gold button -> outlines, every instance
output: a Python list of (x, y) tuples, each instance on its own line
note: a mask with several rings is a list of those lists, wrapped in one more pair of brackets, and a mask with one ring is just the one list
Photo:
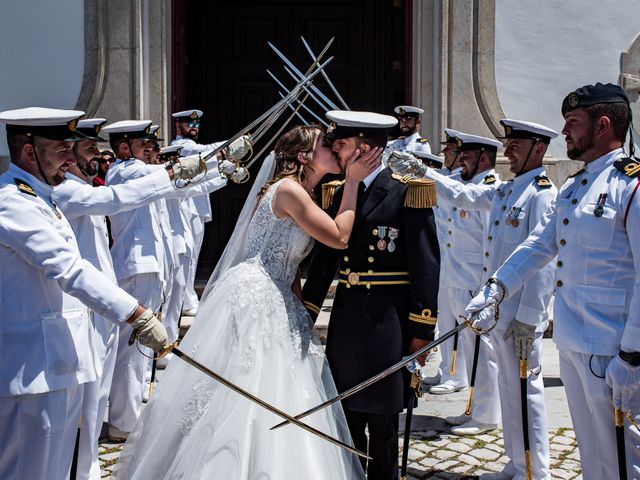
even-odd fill
[(351, 269), (350, 268), (346, 268), (345, 271), (347, 274), (351, 272)]
[(378, 229), (373, 229), (372, 234), (376, 236), (378, 235)]
[(566, 240), (565, 239), (561, 239), (559, 243), (560, 243), (561, 246), (564, 246), (566, 244)]
[(349, 261), (349, 257), (348, 256), (344, 256), (343, 259), (346, 263), (347, 262)]
[(367, 289), (370, 289), (371, 288), (371, 284), (369, 283), (367, 283), (366, 286)]
[(563, 224), (565, 225), (569, 224), (569, 220), (568, 218), (564, 218), (563, 220)]
[(558, 280), (556, 284), (558, 287), (562, 287), (563, 283), (561, 280)]
[(373, 273), (373, 270), (368, 270), (368, 274), (371, 275), (373, 275), (374, 271)]
[(373, 263), (374, 261), (374, 257), (370, 257), (372, 256), (368, 257), (368, 261), (369, 263)]
[(349, 288), (347, 289), (351, 288), (351, 286), (348, 282), (345, 286), (347, 287), (345, 288)]
[(564, 266), (563, 265), (563, 262), (560, 260), (557, 261), (557, 266), (560, 267)]
[(452, 244), (448, 243), (445, 245), (450, 248), (452, 246), (450, 245)]
[(577, 204), (577, 199), (573, 198), (571, 202), (573, 206), (574, 205)]
[(376, 248), (372, 245), (369, 245), (369, 250), (372, 251)]

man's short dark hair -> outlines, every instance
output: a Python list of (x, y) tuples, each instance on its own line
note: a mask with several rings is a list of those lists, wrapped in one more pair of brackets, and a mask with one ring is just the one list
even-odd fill
[(619, 103), (601, 103), (583, 107), (592, 122), (594, 122), (600, 117), (604, 116), (609, 117), (615, 138), (624, 143), (629, 128), (631, 119), (630, 114), (630, 110), (627, 104), (621, 102)]

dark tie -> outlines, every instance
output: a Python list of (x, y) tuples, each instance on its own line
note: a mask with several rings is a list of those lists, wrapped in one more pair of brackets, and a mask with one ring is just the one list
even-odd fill
[(366, 197), (366, 187), (365, 183), (361, 181), (359, 184), (358, 190), (357, 205), (356, 209), (358, 210), (362, 205), (363, 204)]

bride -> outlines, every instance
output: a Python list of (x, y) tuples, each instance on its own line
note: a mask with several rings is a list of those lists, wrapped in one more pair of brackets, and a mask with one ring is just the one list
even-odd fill
[[(337, 394), (322, 347), (312, 332), (313, 325), (300, 300), (299, 264), (311, 250), (312, 238), (334, 248), (346, 248), (353, 225), (359, 183), (379, 165), (382, 149), (374, 149), (362, 155), (357, 150), (346, 166), (344, 192), (338, 215), (333, 219), (315, 204), (310, 193), (326, 173), (341, 173), (338, 160), (318, 126), (303, 126), (294, 128), (282, 136), (260, 170), (229, 243), (206, 288), (194, 323), (180, 345), (184, 352), (234, 383), (293, 416)], [(293, 425), (272, 431), (268, 428), (280, 422), (280, 418), (225, 387), (178, 359), (174, 358), (124, 447), (116, 471), (117, 479), (171, 479), (278, 480), (300, 478), (336, 480), (364, 478), (363, 470), (356, 456)], [(348, 444), (352, 443), (341, 406), (337, 403), (303, 420), (308, 424)]]

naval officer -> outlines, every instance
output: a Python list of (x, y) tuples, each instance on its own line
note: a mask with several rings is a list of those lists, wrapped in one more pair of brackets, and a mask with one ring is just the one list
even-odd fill
[[(361, 183), (353, 230), (346, 250), (335, 250), (317, 243), (303, 292), (306, 307), (312, 318), (316, 318), (334, 275), (339, 271), (339, 282), (330, 320), (327, 344), (327, 356), (338, 391), (343, 391), (378, 373), (426, 344), (433, 336), (436, 320), (439, 265), (439, 251), (432, 207), (435, 202), (434, 184), (423, 181), (407, 184), (404, 179), (393, 177), (391, 171), (381, 165)], [(342, 402), (355, 447), (368, 452), (372, 458), (368, 467), (368, 479), (397, 479), (398, 439), (398, 414), (406, 406), (402, 372), (396, 373)], [(331, 123), (326, 136), (342, 166), (357, 148), (363, 151), (386, 145), (386, 130), (397, 123), (393, 117), (365, 112), (330, 111), (326, 114)], [(341, 188), (334, 188), (332, 206), (340, 205)], [(324, 193), (333, 190), (334, 184), (323, 187)]]
[[(493, 322), (493, 305), (503, 297), (507, 299), (518, 293), (541, 268), (551, 261), (556, 262), (554, 318), (554, 339), (560, 353), (560, 374), (565, 390), (580, 452), (583, 476), (586, 480), (618, 478), (614, 407), (620, 407), (633, 418), (640, 410), (640, 315), (640, 226), (639, 163), (624, 152), (623, 145), (630, 126), (631, 114), (628, 96), (618, 85), (597, 83), (583, 86), (568, 94), (563, 101), (561, 111), (566, 123), (563, 129), (569, 158), (584, 161), (585, 167), (567, 181), (559, 191), (555, 207), (547, 211), (547, 223), (541, 223), (492, 276), (490, 282), (466, 309), (477, 327), (488, 328)], [(640, 476), (640, 442), (637, 429), (627, 422), (626, 437), (627, 467), (631, 478)]]
[(0, 177), (0, 286), (5, 289), (0, 307), (0, 363), (2, 367), (0, 378), (0, 478), (50, 479), (68, 477), (82, 402), (83, 384), (95, 381), (101, 369), (94, 350), (95, 340), (87, 307), (110, 321), (130, 325), (141, 343), (158, 350), (166, 345), (166, 331), (152, 313), (81, 257), (71, 226), (52, 198), (53, 188), (64, 181), (67, 171), (75, 162), (71, 143), (82, 137), (75, 130), (78, 119), (84, 112), (32, 107), (0, 113), (0, 121), (6, 124), (11, 163), (8, 171)]
[(403, 135), (399, 138), (388, 143), (389, 148), (402, 151), (431, 153), (431, 149), (428, 140), (420, 136), (421, 116), (424, 111), (423, 109), (415, 106), (402, 105), (394, 107), (394, 112), (396, 113), (400, 130)]

